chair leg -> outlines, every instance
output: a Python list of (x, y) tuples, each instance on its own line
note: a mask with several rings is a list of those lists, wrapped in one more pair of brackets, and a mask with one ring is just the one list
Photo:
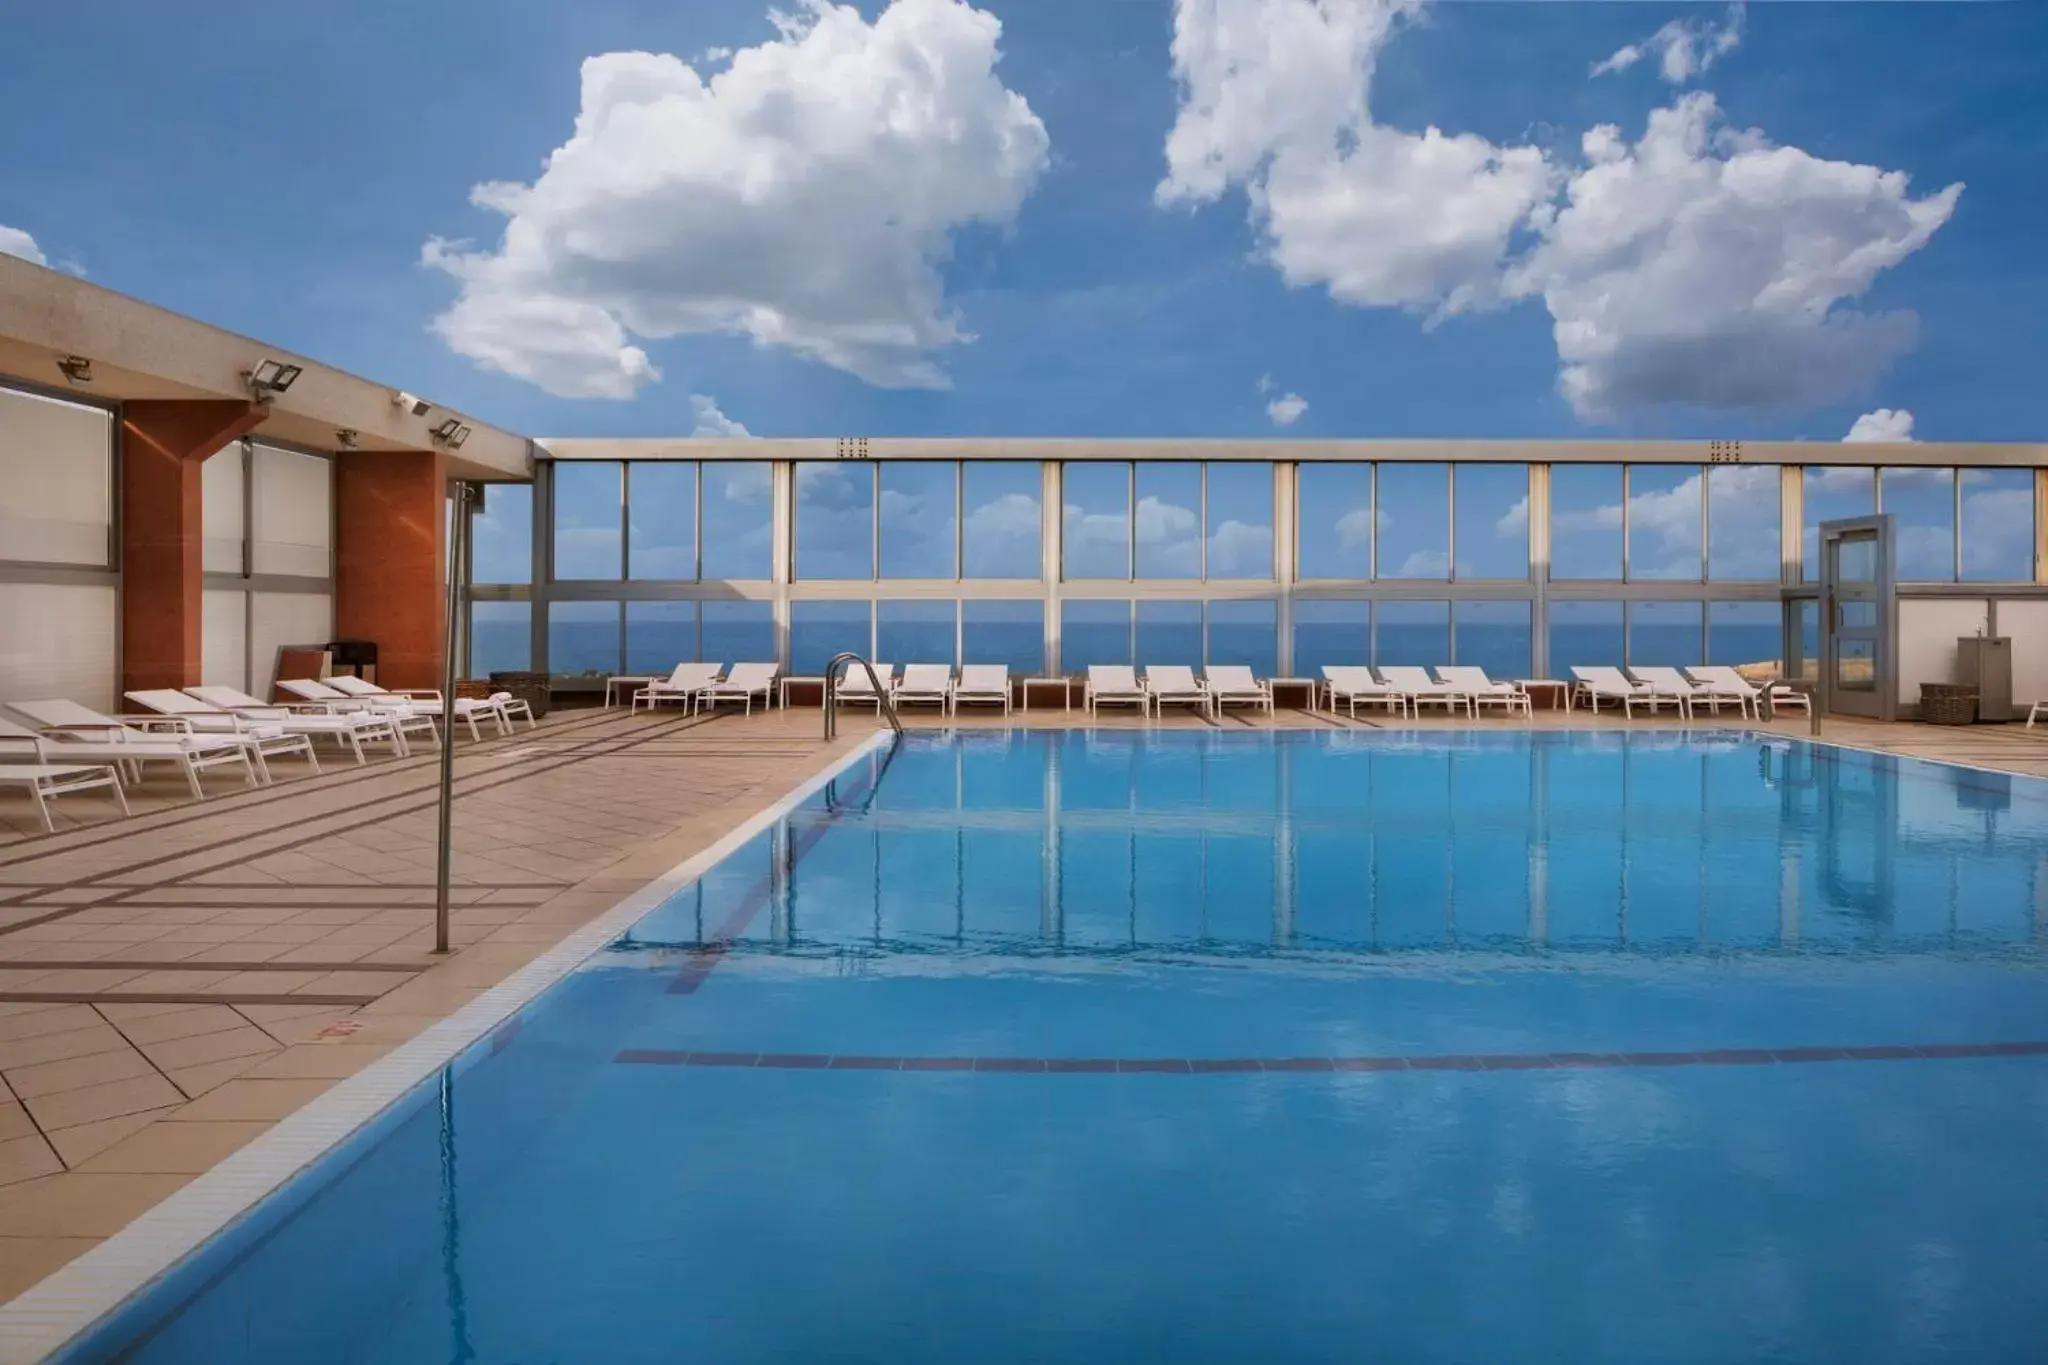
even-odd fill
[(203, 788), (200, 782), (197, 769), (189, 755), (185, 755), (182, 760), (189, 786), (195, 800), (204, 800)]
[(54, 833), (54, 824), (48, 808), (47, 802), (39, 782), (32, 780), (29, 784), (29, 791), (39, 816), (47, 832)]
[(302, 737), (304, 744), (304, 752), (311, 774), (317, 776), (321, 774), (321, 769), (310, 737)]
[(243, 746), (242, 753), (244, 765), (252, 770), (252, 786), (270, 786), (271, 778), (265, 757), (259, 744), (252, 741)]
[(118, 806), (123, 816), (127, 817), (132, 813), (125, 796), (125, 792), (117, 769), (110, 769), (110, 785)]

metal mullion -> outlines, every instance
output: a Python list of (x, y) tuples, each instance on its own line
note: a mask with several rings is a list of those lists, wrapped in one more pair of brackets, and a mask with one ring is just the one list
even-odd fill
[(1709, 549), (1711, 529), (1708, 510), (1710, 499), (1709, 479), (1712, 466), (1703, 463), (1699, 468), (1700, 528), (1700, 583), (1705, 584), (1709, 577)]
[(1953, 552), (1952, 581), (1958, 583), (1962, 582), (1962, 541), (1963, 469), (1957, 466), (1952, 472), (1952, 485), (1953, 514), (1952, 521), (1952, 548)]
[[(955, 559), (952, 576), (957, 581), (964, 580), (964, 477), (965, 461), (954, 461), (955, 505)], [(1041, 517), (1041, 534), (1043, 521)]]
[(1457, 577), (1456, 562), (1456, 498), (1455, 477), (1456, 467), (1454, 462), (1445, 461), (1446, 475), (1447, 545), (1446, 582), (1454, 581)]
[(1135, 582), (1137, 578), (1135, 569), (1136, 511), (1138, 503), (1135, 482), (1136, 461), (1129, 461), (1127, 465), (1127, 497), (1126, 518), (1127, 582)]
[[(1621, 583), (1631, 582), (1631, 558), (1630, 554), (1631, 526), (1631, 466), (1625, 462), (1621, 465), (1622, 483), (1621, 487), (1622, 533), (1621, 558)], [(1625, 616), (1624, 629), (1624, 658), (1626, 654), (1627, 624)]]
[(1376, 583), (1380, 577), (1379, 560), (1381, 547), (1380, 504), (1380, 490), (1379, 485), (1380, 463), (1376, 461), (1369, 465), (1370, 473), (1368, 482), (1370, 542), (1369, 553), (1369, 581)]
[(621, 582), (630, 578), (630, 509), (631, 505), (630, 486), (633, 461), (620, 461), (620, 470), (618, 496), (621, 543), (618, 576)]
[(871, 511), (870, 582), (880, 582), (881, 529), (879, 476), (881, 465), (876, 463), (870, 465), (871, 475)]
[[(703, 510), (704, 504), (703, 461), (695, 461), (693, 465), (693, 579), (701, 583), (703, 579)], [(772, 500), (773, 484), (771, 475), (771, 522), (773, 515)], [(699, 641), (701, 661), (701, 635)]]
[[(1208, 482), (1209, 462), (1198, 460), (1198, 534), (1200, 538), (1200, 549), (1198, 555), (1198, 566), (1201, 580), (1206, 583), (1208, 579), (1207, 546), (1209, 524), (1208, 513)], [(1205, 613), (1204, 638), (1204, 657), (1206, 661), (1207, 653), (1206, 620)]]

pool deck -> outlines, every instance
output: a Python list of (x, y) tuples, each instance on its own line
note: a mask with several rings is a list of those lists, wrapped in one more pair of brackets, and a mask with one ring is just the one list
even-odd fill
[[(181, 783), (156, 776), (131, 794), (136, 816), (123, 821), (93, 792), (57, 800), (58, 833), (44, 834), (23, 797), (0, 795), (0, 1302), (10, 1298), (96, 1244), (321, 1093), (445, 1017), (860, 744), (876, 721), (849, 708), (834, 742), (822, 741), (816, 706), (747, 716), (576, 710), (457, 751), (452, 956), (432, 954), (437, 753), (357, 767), (322, 750), (323, 776), (302, 779), (296, 762), (279, 762), (276, 786), (250, 793), (229, 777), (208, 776), (208, 801), (192, 804)], [(1823, 739), (1897, 754), (2048, 777), (2048, 730), (1828, 721)], [(1539, 711), (1531, 721), (1480, 720), (1480, 728), (1679, 728), (1676, 721)], [(962, 713), (960, 727), (1087, 725), (1085, 712), (1038, 705), (1010, 716)], [(1352, 728), (1352, 720), (1283, 709), (1274, 720), (1233, 710), (1220, 727)], [(1171, 710), (1161, 721), (1104, 711), (1101, 727), (1205, 728), (1211, 721)], [(1474, 722), (1431, 718), (1414, 724), (1360, 715), (1358, 728), (1469, 728)], [(1806, 738), (1806, 719), (1760, 727)], [(905, 713), (906, 725), (944, 725), (940, 716)]]

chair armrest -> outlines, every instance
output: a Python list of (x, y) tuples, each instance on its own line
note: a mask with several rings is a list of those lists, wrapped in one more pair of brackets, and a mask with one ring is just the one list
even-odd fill
[(424, 688), (389, 689), (381, 695), (387, 696), (418, 699), (428, 699), (438, 702), (443, 700), (442, 695), (438, 689)]
[(180, 716), (123, 714), (117, 718), (125, 725), (144, 732), (166, 731), (181, 734), (191, 734), (195, 730), (190, 720)]
[(123, 742), (139, 733), (135, 729), (117, 722), (66, 723), (37, 726), (39, 734), (84, 734), (113, 739), (118, 742)]
[(0, 735), (0, 745), (11, 743), (26, 745), (31, 756), (41, 758), (43, 751), (43, 747), (39, 739), (33, 735)]

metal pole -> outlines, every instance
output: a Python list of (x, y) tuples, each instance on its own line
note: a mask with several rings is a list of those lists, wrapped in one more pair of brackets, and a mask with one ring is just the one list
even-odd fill
[(446, 618), (444, 624), (444, 655), (441, 694), (443, 702), (439, 789), (437, 869), (434, 953), (445, 954), (451, 951), (449, 894), (452, 845), (452, 785), (454, 765), (456, 653), (460, 605), (461, 567), (465, 564), (468, 529), (467, 505), (472, 491), (467, 481), (455, 481), (452, 491), (455, 503), (448, 556)]

